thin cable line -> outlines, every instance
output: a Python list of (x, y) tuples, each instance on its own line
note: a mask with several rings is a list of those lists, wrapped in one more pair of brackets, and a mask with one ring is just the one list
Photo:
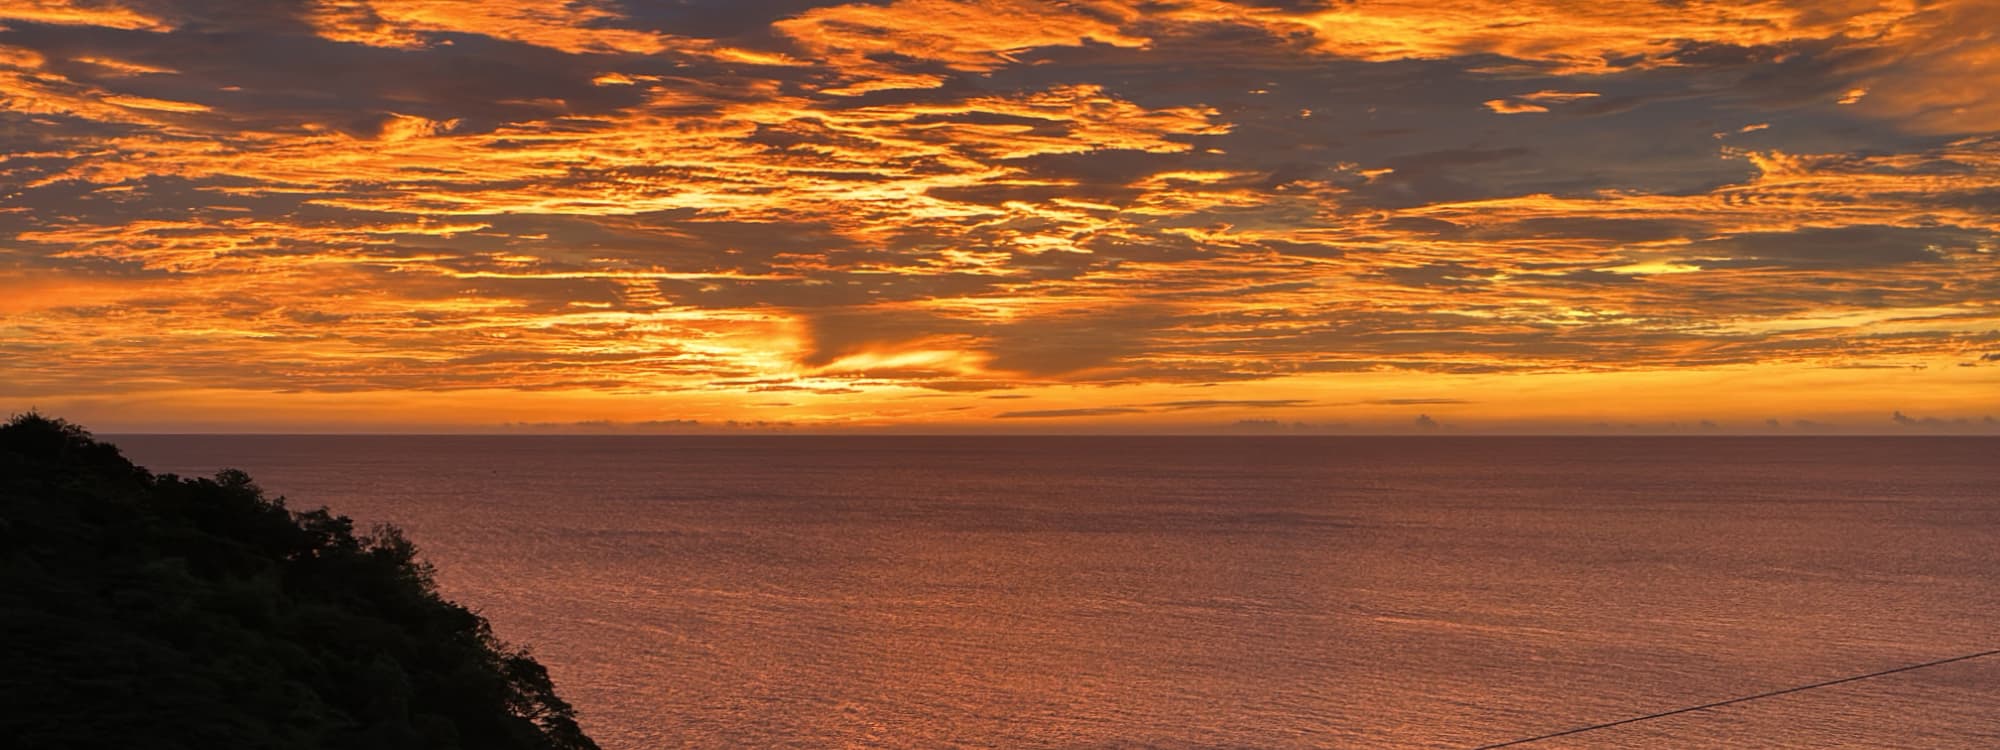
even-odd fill
[(1491, 750), (1521, 745), (1691, 712), (1731, 705), (1905, 672), (1996, 655), (2000, 655), (2000, 649), (1986, 651), (1888, 669), (1880, 671), (1787, 688), (1671, 710), (1498, 743), (1479, 746), (1472, 750)]

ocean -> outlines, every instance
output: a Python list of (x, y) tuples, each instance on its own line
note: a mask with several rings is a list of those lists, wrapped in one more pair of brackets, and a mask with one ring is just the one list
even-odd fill
[[(2000, 438), (1505, 437), (151, 436), (112, 437), (140, 465), (191, 476), (238, 467), (293, 504), (401, 526), (435, 565), (442, 592), (488, 616), (501, 638), (530, 646), (606, 750), (669, 748), (1465, 748), (2000, 647)], [(1530, 748), (2000, 748), (2000, 657), (1973, 660), (1535, 743)]]

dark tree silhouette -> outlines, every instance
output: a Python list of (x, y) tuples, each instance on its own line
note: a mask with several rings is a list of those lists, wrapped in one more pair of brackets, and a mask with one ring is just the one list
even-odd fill
[(262, 493), (242, 471), (223, 471), (211, 480), (151, 474), (75, 425), (29, 413), (0, 426), (0, 739), (0, 745), (22, 748), (421, 748), (595, 750), (539, 663), (496, 639), (484, 618), (439, 596), (413, 545), (392, 526), (357, 535), (350, 519), (319, 510), (296, 512)]

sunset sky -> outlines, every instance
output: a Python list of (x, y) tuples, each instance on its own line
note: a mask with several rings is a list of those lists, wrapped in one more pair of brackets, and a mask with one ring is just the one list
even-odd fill
[(927, 431), (2000, 431), (2000, 95), (2000, 4), (1989, 0), (1658, 0), (861, 1), (6, 0), (0, 22), (0, 412), (36, 408), (105, 431), (648, 431), (885, 429)]

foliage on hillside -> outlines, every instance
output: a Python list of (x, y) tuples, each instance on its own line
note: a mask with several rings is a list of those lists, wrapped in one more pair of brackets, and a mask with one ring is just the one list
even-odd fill
[(321, 510), (298, 512), (265, 495), (242, 472), (226, 471), (209, 480), (149, 474), (75, 425), (31, 414), (0, 426), (0, 696), (0, 744), (22, 748), (337, 748), (594, 749), (538, 662), (496, 640), (484, 618), (439, 596), (410, 542), (391, 526), (358, 535), (349, 519)]

